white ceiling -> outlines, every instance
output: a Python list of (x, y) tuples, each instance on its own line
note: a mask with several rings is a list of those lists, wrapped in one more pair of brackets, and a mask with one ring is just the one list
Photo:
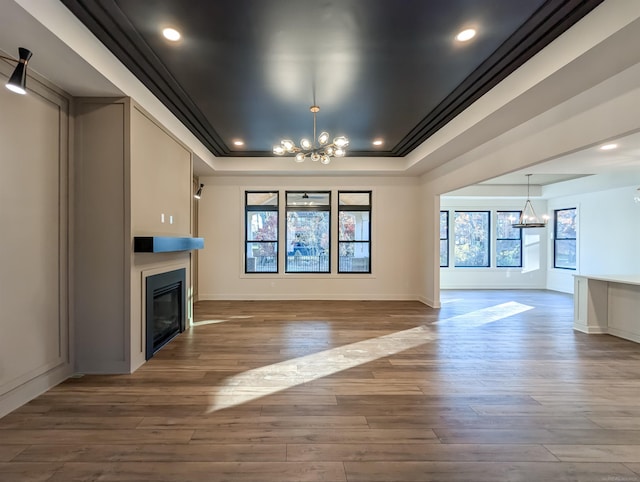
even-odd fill
[(640, 172), (640, 131), (626, 136), (610, 140), (610, 143), (617, 144), (618, 148), (604, 151), (600, 149), (602, 144), (589, 147), (533, 166), (479, 183), (483, 185), (523, 185), (527, 183), (527, 174), (531, 174), (530, 181), (532, 185), (544, 186), (592, 175), (609, 174), (620, 174), (631, 173), (636, 174)]

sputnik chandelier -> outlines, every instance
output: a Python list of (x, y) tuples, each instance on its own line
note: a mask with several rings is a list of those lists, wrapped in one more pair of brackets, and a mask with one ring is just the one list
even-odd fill
[(312, 105), (309, 110), (313, 113), (313, 141), (306, 138), (301, 139), (299, 147), (295, 145), (294, 141), (287, 139), (282, 140), (279, 145), (273, 147), (273, 153), (277, 155), (291, 154), (295, 153), (295, 161), (301, 163), (308, 158), (315, 162), (319, 161), (325, 165), (331, 163), (331, 157), (344, 157), (346, 153), (345, 147), (350, 143), (347, 137), (341, 136), (335, 138), (329, 143), (330, 135), (325, 131), (321, 132), (316, 138), (316, 115), (320, 108), (318, 105)]

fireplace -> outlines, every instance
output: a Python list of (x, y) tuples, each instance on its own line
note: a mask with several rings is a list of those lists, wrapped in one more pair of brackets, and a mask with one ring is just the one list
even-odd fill
[(185, 329), (186, 310), (185, 295), (185, 268), (146, 277), (146, 360), (150, 359), (155, 353)]

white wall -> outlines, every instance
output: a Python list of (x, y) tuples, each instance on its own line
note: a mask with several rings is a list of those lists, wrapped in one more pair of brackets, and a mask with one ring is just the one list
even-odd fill
[[(546, 231), (551, 228), (522, 229), (523, 239), (523, 266), (519, 268), (496, 268), (496, 211), (518, 211), (523, 209), (524, 201), (520, 199), (476, 198), (459, 198), (442, 196), (441, 201), (441, 210), (450, 210), (449, 227), (449, 267), (440, 268), (440, 289), (544, 289), (546, 280)], [(455, 241), (454, 220), (454, 210), (466, 210), (491, 211), (490, 261), (492, 267), (484, 268), (454, 267), (454, 257)], [(532, 204), (539, 218), (546, 213), (546, 202), (542, 200), (532, 200)]]
[[(418, 299), (419, 291), (417, 286), (418, 254), (422, 248), (419, 238), (418, 191), (415, 179), (403, 178), (280, 177), (207, 177), (199, 179), (206, 185), (199, 205), (199, 235), (205, 238), (205, 249), (199, 253), (199, 299)], [(281, 265), (280, 274), (245, 274), (243, 265), (244, 249), (244, 190), (280, 190), (280, 257), (284, 252), (286, 215), (284, 210), (285, 190), (332, 190), (332, 215), (331, 222), (332, 252), (332, 274), (306, 274), (284, 273)], [(337, 190), (372, 190), (372, 274), (337, 274)]]
[(624, 275), (640, 273), (640, 256), (638, 256), (638, 248), (640, 240), (640, 206), (632, 201), (637, 185), (588, 193), (556, 197), (549, 200), (548, 207), (551, 214), (552, 210), (577, 207), (577, 262), (576, 271), (553, 268), (553, 238), (549, 235), (549, 249), (550, 255), (547, 285), (548, 289), (570, 293), (573, 293), (574, 285), (573, 274), (596, 275)]

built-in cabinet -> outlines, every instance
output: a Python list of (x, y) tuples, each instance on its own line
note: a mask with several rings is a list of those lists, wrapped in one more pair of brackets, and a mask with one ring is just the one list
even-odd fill
[(75, 128), (75, 169), (74, 278), (75, 294), (74, 313), (75, 323), (76, 371), (83, 373), (130, 373), (145, 362), (144, 306), (145, 280), (147, 276), (183, 267), (187, 269), (187, 285), (191, 284), (191, 256), (189, 252), (167, 253), (133, 253), (133, 236), (192, 236), (192, 153), (129, 98), (109, 99), (84, 98), (77, 100)]

